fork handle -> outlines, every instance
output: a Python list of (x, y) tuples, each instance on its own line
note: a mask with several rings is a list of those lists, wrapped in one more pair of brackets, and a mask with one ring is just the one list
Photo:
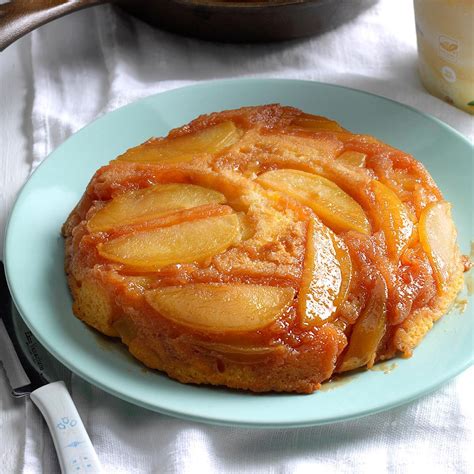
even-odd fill
[(93, 473), (98, 474), (103, 472), (98, 458), (93, 446), (71, 397), (63, 381), (59, 381), (42, 386), (30, 394), (31, 399), (41, 412), (49, 428), (56, 450), (62, 474), (72, 474)]
[(0, 5), (0, 51), (2, 51), (8, 46), (16, 40), (40, 26), (50, 21), (75, 11), (91, 6), (106, 3), (108, 0), (37, 0), (33, 1), (21, 0), (14, 0)]

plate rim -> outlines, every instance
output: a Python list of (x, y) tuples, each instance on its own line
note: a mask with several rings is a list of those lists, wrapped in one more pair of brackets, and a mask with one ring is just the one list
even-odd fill
[(178, 411), (152, 404), (114, 389), (90, 375), (80, 367), (70, 363), (48, 343), (36, 329), (30, 320), (23, 315), (24, 311), (12, 284), (10, 256), (10, 228), (21, 203), (21, 199), (25, 188), (40, 169), (74, 136), (106, 117), (164, 94), (171, 93), (178, 93), (183, 89), (196, 89), (212, 87), (219, 84), (266, 83), (275, 83), (293, 85), (303, 84), (314, 85), (347, 90), (360, 94), (371, 96), (383, 101), (387, 101), (399, 107), (405, 108), (445, 129), (474, 150), (474, 146), (466, 136), (436, 117), (401, 102), (366, 91), (341, 85), (309, 80), (285, 78), (269, 78), (245, 78), (202, 81), (192, 84), (166, 90), (136, 100), (110, 111), (103, 113), (90, 122), (73, 133), (49, 154), (36, 168), (19, 190), (9, 214), (5, 228), (3, 248), (4, 252), (5, 271), (8, 285), (12, 299), (22, 319), (40, 342), (50, 353), (70, 370), (85, 380), (118, 398), (153, 411), (183, 419), (223, 426), (234, 426), (252, 428), (288, 428), (316, 426), (351, 420), (386, 411), (406, 404), (429, 394), (474, 364), (474, 354), (466, 358), (465, 362), (434, 380), (421, 390), (398, 399), (388, 404), (380, 404), (350, 415), (344, 414), (327, 418), (298, 420), (294, 422), (242, 421), (231, 416), (224, 419), (220, 417), (213, 418), (209, 413), (204, 416), (185, 409)]

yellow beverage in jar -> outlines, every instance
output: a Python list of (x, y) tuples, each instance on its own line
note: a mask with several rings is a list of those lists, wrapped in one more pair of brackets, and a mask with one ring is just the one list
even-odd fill
[(430, 93), (444, 100), (469, 113), (474, 115), (474, 0), (414, 0), (420, 75), (423, 84)]

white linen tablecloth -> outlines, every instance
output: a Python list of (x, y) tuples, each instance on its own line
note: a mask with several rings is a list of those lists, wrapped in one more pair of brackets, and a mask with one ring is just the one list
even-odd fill
[[(27, 91), (33, 98), (31, 114), (25, 113), (25, 132), (32, 129), (32, 169), (71, 134), (101, 114), (141, 97), (201, 80), (249, 76), (303, 78), (346, 85), (389, 97), (436, 116), (471, 138), (474, 134), (472, 117), (432, 97), (422, 88), (416, 73), (416, 42), (411, 0), (382, 0), (379, 4), (346, 25), (316, 38), (269, 45), (231, 45), (207, 43), (162, 32), (118, 12), (107, 6), (83, 11), (50, 24), (33, 33), (27, 42), (34, 91)], [(473, 450), (474, 396), (473, 372), (472, 368), (432, 394), (405, 406), (358, 420), (320, 427), (285, 430), (257, 430), (217, 427), (180, 420), (147, 411), (116, 399), (73, 375), (69, 381), (72, 395), (107, 473), (237, 473), (311, 473), (394, 472), (465, 473), (474, 472)], [(9, 402), (4, 373), (0, 375), (0, 472), (53, 473), (59, 469), (50, 437), (42, 418), (29, 401)], [(22, 442), (7, 448), (9, 433), (21, 433)]]

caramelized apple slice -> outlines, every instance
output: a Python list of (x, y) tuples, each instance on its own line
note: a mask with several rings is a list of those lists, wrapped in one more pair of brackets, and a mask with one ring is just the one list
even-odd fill
[(340, 306), (346, 299), (348, 295), (350, 286), (352, 281), (352, 277), (353, 271), (352, 262), (349, 251), (345, 243), (341, 239), (334, 235), (333, 237), (336, 254), (336, 257), (339, 263), (341, 274), (341, 286), (337, 297), (334, 303), (336, 308)]
[(386, 327), (386, 306), (388, 295), (386, 284), (383, 278), (380, 275), (376, 280), (368, 301), (362, 313), (357, 320), (354, 326), (350, 337), (349, 344), (338, 370), (340, 372), (352, 370), (366, 365), (372, 367), (378, 346), (385, 333)]
[(423, 211), (420, 217), (418, 230), (421, 244), (424, 250), (428, 255), (438, 285), (442, 288), (448, 281), (455, 266), (458, 261), (456, 257), (457, 252), (456, 241), (457, 233), (451, 215), (451, 205), (446, 202), (435, 202), (427, 206)]
[(337, 161), (341, 162), (348, 165), (361, 168), (365, 166), (367, 156), (366, 154), (354, 151), (346, 151), (337, 157)]
[(149, 188), (127, 192), (112, 199), (105, 207), (101, 209), (89, 220), (88, 229), (92, 232), (107, 231), (121, 225), (134, 224), (159, 217), (174, 211), (195, 207), (207, 204), (221, 204), (226, 202), (225, 196), (217, 191), (191, 184), (158, 184)]
[(324, 117), (308, 114), (301, 114), (290, 122), (290, 127), (307, 131), (317, 132), (324, 131), (344, 131), (344, 129), (336, 122), (328, 119)]
[(321, 176), (302, 171), (290, 169), (281, 169), (266, 172), (258, 177), (258, 182), (266, 187), (286, 193), (312, 209), (322, 220), (327, 226), (337, 232), (349, 230), (355, 230), (366, 234), (370, 233), (370, 224), (361, 206), (333, 182)]
[(374, 217), (378, 228), (384, 232), (388, 252), (391, 258), (397, 261), (401, 254), (410, 242), (413, 236), (414, 226), (412, 219), (408, 210), (404, 204), (392, 190), (377, 180), (373, 180), (371, 186), (375, 196), (375, 206), (373, 206)]
[(175, 286), (159, 288), (146, 292), (146, 299), (150, 305), (164, 317), (177, 323), (194, 328), (216, 333), (223, 332), (248, 331), (260, 329), (270, 324), (280, 317), (292, 302), (295, 294), (294, 288), (238, 284), (203, 284), (199, 283), (182, 287)]
[(240, 138), (241, 134), (233, 122), (227, 121), (190, 134), (174, 138), (170, 138), (158, 141), (151, 141), (130, 149), (118, 158), (117, 160), (137, 162), (151, 162), (170, 163), (187, 162), (192, 160), (196, 155), (204, 153), (216, 153), (232, 145)]
[(312, 219), (309, 224), (307, 244), (300, 292), (298, 299), (298, 310), (302, 327), (308, 327), (319, 325), (333, 319), (338, 306), (346, 296), (349, 287), (352, 270), (351, 260), (346, 247), (330, 230), (315, 219)]
[(140, 270), (151, 271), (159, 269), (167, 265), (181, 263), (189, 263), (203, 260), (224, 251), (230, 246), (240, 240), (240, 226), (238, 217), (234, 214), (228, 214), (185, 222), (167, 227), (163, 227), (137, 233), (125, 235), (98, 245), (99, 254), (106, 259), (116, 262), (122, 263)]

